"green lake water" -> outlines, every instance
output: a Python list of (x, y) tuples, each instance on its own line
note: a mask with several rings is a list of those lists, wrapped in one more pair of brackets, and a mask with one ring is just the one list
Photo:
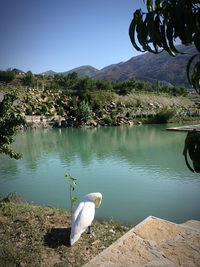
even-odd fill
[(110, 127), (86, 129), (43, 129), (21, 132), (17, 136), (14, 146), (17, 151), (23, 153), (23, 158), (19, 161), (0, 155), (0, 195), (4, 197), (7, 193), (15, 191), (28, 201), (38, 204), (69, 209), (69, 187), (63, 174), (68, 173), (77, 178), (77, 186), (73, 194), (80, 199), (86, 194), (92, 192), (101, 192), (103, 196), (102, 204), (96, 212), (96, 218), (100, 219), (104, 218), (134, 224), (139, 222), (150, 215), (180, 223), (190, 219), (200, 220), (200, 174), (194, 174), (187, 169), (182, 154), (186, 132), (165, 131), (166, 125), (143, 125), (131, 127)]

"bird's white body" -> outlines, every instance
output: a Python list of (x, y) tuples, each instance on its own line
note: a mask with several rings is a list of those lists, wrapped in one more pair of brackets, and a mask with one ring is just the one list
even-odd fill
[[(70, 238), (70, 242), (71, 246), (79, 239), (82, 233), (86, 230), (88, 226), (90, 226), (94, 218), (95, 214), (95, 206), (97, 209), (100, 205), (102, 200), (102, 196), (101, 193), (91, 193), (85, 196), (84, 196), (82, 200), (79, 204), (72, 218), (72, 224)], [(96, 201), (96, 206), (95, 204)]]

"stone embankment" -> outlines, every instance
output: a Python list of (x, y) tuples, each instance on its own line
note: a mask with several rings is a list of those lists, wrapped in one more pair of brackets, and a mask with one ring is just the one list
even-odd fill
[(25, 116), (26, 120), (27, 123), (30, 128), (39, 128), (41, 127), (46, 128), (53, 127), (54, 124), (57, 123), (59, 124), (60, 118), (60, 116), (29, 116), (27, 115)]
[[(59, 128), (78, 127), (93, 127), (106, 126), (106, 124), (102, 125), (100, 121), (92, 120), (92, 119), (87, 121), (87, 123), (79, 122), (78, 122), (76, 118), (74, 117), (65, 118), (57, 115), (53, 116), (28, 116), (26, 115), (27, 126), (25, 127), (30, 128), (50, 128), (54, 127)], [(128, 126), (132, 126), (133, 125), (133, 121), (125, 117), (121, 116), (119, 116), (116, 121), (116, 126), (124, 125)]]
[(200, 266), (200, 221), (191, 220), (182, 224), (177, 224), (154, 217), (150, 216), (128, 232), (109, 247), (102, 252), (83, 267), (152, 267), (156, 266), (163, 267), (174, 267), (178, 266), (187, 267), (195, 267)]

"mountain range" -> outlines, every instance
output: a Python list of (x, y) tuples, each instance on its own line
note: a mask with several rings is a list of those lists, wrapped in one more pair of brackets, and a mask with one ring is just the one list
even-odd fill
[[(116, 80), (123, 81), (134, 77), (135, 78), (141, 80), (153, 82), (160, 81), (169, 83), (175, 85), (190, 87), (187, 80), (186, 73), (186, 67), (187, 63), (191, 56), (198, 52), (197, 51), (194, 45), (186, 46), (178, 45), (180, 46), (175, 47), (184, 54), (177, 54), (176, 57), (171, 57), (168, 53), (164, 51), (156, 55), (149, 52), (133, 57), (127, 61), (114, 64), (107, 66), (100, 70), (88, 65), (82, 66), (62, 73), (64, 76), (72, 72), (77, 72), (78, 76), (88, 76), (89, 78), (97, 80), (98, 79), (115, 81)], [(49, 75), (53, 75), (57, 72), (51, 71), (47, 71), (42, 74)]]

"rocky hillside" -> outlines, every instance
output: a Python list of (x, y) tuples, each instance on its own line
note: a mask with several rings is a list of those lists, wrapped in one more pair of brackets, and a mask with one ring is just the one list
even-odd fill
[[(190, 87), (187, 80), (186, 73), (186, 66), (188, 61), (190, 57), (196, 53), (196, 49), (194, 45), (188, 46), (184, 46), (180, 45), (176, 48), (186, 54), (179, 54), (175, 57), (171, 57), (168, 53), (164, 51), (156, 55), (148, 52), (144, 54), (137, 56), (133, 57), (129, 60), (125, 62), (121, 62), (117, 64), (114, 64), (107, 66), (100, 70), (88, 65), (78, 67), (68, 71), (59, 73), (66, 75), (73, 72), (77, 72), (78, 76), (87, 76), (92, 79), (99, 80), (110, 80), (114, 81), (117, 80), (122, 81), (127, 80), (133, 77), (140, 80), (149, 81), (155, 83), (159, 80), (164, 83), (181, 86)], [(47, 71), (42, 74), (49, 75), (53, 75), (57, 72), (51, 71)]]
[(133, 125), (139, 122), (150, 123), (156, 123), (157, 114), (164, 111), (167, 114), (169, 110), (173, 111), (171, 117), (175, 116), (173, 120), (178, 121), (183, 121), (189, 115), (192, 120), (199, 118), (199, 108), (189, 99), (185, 97), (164, 96), (153, 94), (142, 94), (136, 93), (123, 96), (109, 92), (97, 92), (90, 95), (92, 101), (89, 106), (85, 101), (80, 101), (77, 97), (64, 95), (66, 94), (60, 90), (58, 92), (54, 92), (47, 90), (44, 92), (32, 89), (19, 92), (19, 98), (16, 104), (21, 111), (25, 114), (28, 122), (33, 122), (39, 125), (50, 125), (54, 127), (75, 127), (92, 126), (96, 127), (101, 126), (108, 126)]
[(76, 72), (80, 78), (81, 77), (84, 76), (88, 76), (89, 78), (93, 76), (97, 73), (98, 73), (99, 70), (91, 66), (87, 65), (83, 66), (81, 66), (73, 69), (69, 71), (61, 73), (64, 75), (68, 75), (69, 73)]
[(191, 56), (196, 53), (196, 47), (192, 46), (185, 47), (180, 45), (176, 48), (186, 54), (183, 55), (179, 54), (175, 57), (172, 57), (165, 51), (157, 55), (148, 52), (142, 55), (136, 56), (125, 62), (114, 65), (108, 66), (107, 68), (103, 69), (96, 74), (93, 78), (95, 79), (114, 80), (121, 80), (121, 81), (129, 79), (133, 77), (143, 80), (148, 81), (156, 81), (158, 80), (173, 84), (174, 85), (183, 85), (189, 87), (187, 80), (186, 73), (185, 69), (188, 61)]
[[(77, 73), (79, 77), (84, 77), (88, 76), (89, 78), (96, 75), (99, 71), (99, 70), (93, 67), (88, 65), (83, 65), (85, 66), (81, 66), (70, 70), (65, 72), (59, 72), (59, 74), (68, 75), (70, 73), (76, 72)], [(57, 73), (51, 70), (47, 71), (40, 74), (43, 74), (47, 76), (52, 76)]]

